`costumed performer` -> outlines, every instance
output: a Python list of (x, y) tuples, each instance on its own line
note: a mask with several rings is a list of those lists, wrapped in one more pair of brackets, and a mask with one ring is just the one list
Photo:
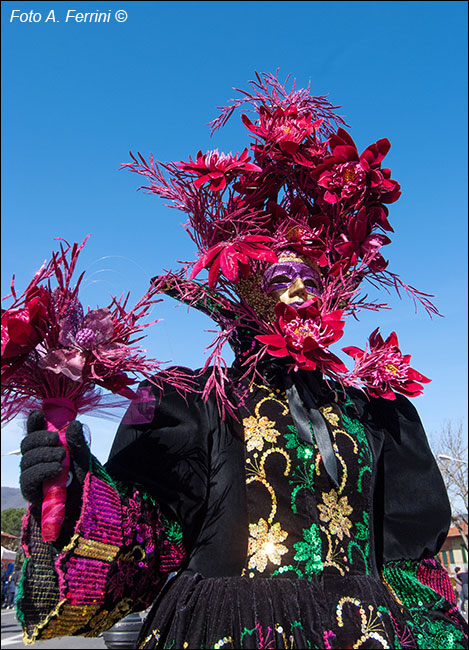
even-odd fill
[[(189, 372), (199, 388), (185, 395), (170, 387), (160, 396), (144, 381), (119, 427), (106, 465), (90, 454), (79, 422), (71, 422), (67, 431), (72, 470), (65, 521), (60, 538), (53, 544), (42, 541), (39, 516), (42, 482), (58, 473), (63, 452), (54, 433), (44, 430), (42, 412), (31, 413), (23, 446), (21, 488), (31, 505), (24, 525), (23, 544), (26, 556), (17, 609), (28, 642), (66, 635), (97, 636), (129, 613), (150, 608), (139, 639), (139, 648), (467, 648), (467, 631), (448, 575), (436, 558), (450, 525), (450, 508), (444, 484), (411, 398), (419, 395), (428, 379), (410, 366), (410, 356), (401, 353), (395, 332), (384, 338), (376, 328), (365, 346), (344, 348), (355, 364), (351, 371), (329, 348), (341, 338), (345, 320), (365, 308), (375, 312), (386, 305), (369, 302), (362, 289), (364, 283), (405, 291), (430, 313), (437, 311), (427, 297), (389, 272), (381, 251), (392, 233), (387, 205), (399, 199), (400, 186), (382, 164), (391, 144), (383, 138), (359, 153), (335, 107), (305, 90), (286, 89), (274, 75), (262, 74), (220, 113), (212, 129), (222, 126), (238, 106), (252, 109), (255, 118), (241, 117), (254, 142), (240, 154), (200, 153), (193, 159), (163, 165), (137, 157), (125, 166), (145, 177), (145, 188), (189, 215), (187, 228), (200, 253), (196, 263), (152, 279), (159, 290), (209, 314), (221, 328), (204, 369)], [(237, 356), (231, 369), (224, 364), (220, 348), (228, 341)], [(203, 269), (209, 270), (207, 282), (194, 280)]]

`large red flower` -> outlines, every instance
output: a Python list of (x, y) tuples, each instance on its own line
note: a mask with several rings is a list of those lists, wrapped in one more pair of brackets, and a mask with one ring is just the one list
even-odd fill
[(332, 155), (328, 157), (312, 171), (312, 176), (317, 179), (318, 185), (324, 189), (323, 199), (326, 203), (333, 204), (343, 200), (355, 207), (366, 198), (388, 204), (396, 201), (400, 195), (400, 187), (398, 183), (390, 178), (390, 169), (381, 169), (381, 163), (391, 147), (388, 139), (381, 139), (368, 147), (359, 155), (355, 143), (349, 134), (343, 129), (339, 128), (336, 134), (330, 135), (329, 144)]
[(423, 386), (417, 382), (427, 383), (432, 381), (410, 367), (411, 355), (403, 355), (399, 349), (397, 335), (393, 331), (385, 342), (377, 329), (369, 336), (369, 347), (364, 350), (354, 347), (343, 348), (344, 351), (355, 359), (355, 366), (348, 379), (359, 380), (367, 389), (370, 396), (395, 400), (395, 391), (413, 397), (420, 395), (423, 391)]
[(350, 218), (347, 224), (347, 234), (341, 233), (340, 237), (341, 241), (335, 245), (335, 250), (348, 259), (350, 264), (355, 264), (359, 257), (367, 260), (368, 267), (375, 272), (383, 270), (387, 265), (387, 263), (379, 252), (381, 247), (390, 243), (391, 241), (387, 236), (379, 233), (370, 232), (369, 218), (365, 207), (362, 207), (356, 216)]
[(264, 106), (259, 107), (259, 122), (253, 123), (244, 113), (241, 117), (243, 122), (247, 129), (255, 135), (263, 139), (267, 143), (272, 143), (278, 146), (283, 153), (290, 154), (296, 154), (300, 145), (308, 136), (316, 131), (320, 127), (322, 120), (320, 119), (312, 123), (312, 118), (311, 113), (307, 112), (300, 113), (296, 105), (292, 104), (285, 109), (279, 107), (274, 110), (271, 110)]
[(267, 347), (267, 352), (276, 357), (285, 357), (290, 356), (294, 359), (296, 368), (308, 370), (313, 370), (317, 368), (324, 372), (340, 373), (346, 371), (346, 368), (339, 358), (329, 351), (328, 347), (342, 337), (344, 324), (341, 310), (325, 313), (321, 313), (316, 303), (307, 303), (297, 309), (280, 301), (275, 308), (277, 320), (273, 327), (277, 331), (273, 334), (257, 336), (256, 338)]
[(175, 165), (184, 171), (197, 175), (198, 178), (194, 181), (194, 187), (198, 189), (209, 182), (210, 184), (208, 189), (212, 191), (220, 191), (224, 190), (228, 182), (242, 172), (259, 172), (263, 170), (257, 165), (249, 162), (250, 160), (247, 147), (243, 152), (234, 156), (231, 153), (227, 154), (219, 154), (218, 150), (209, 151), (204, 155), (200, 150), (197, 154), (195, 163), (189, 156), (189, 163), (181, 161)]
[(2, 312), (1, 321), (1, 350), (2, 360), (9, 360), (30, 352), (42, 339), (44, 334), (47, 317), (47, 313), (49, 302), (47, 293), (40, 287), (34, 289), (31, 295), (26, 298), (24, 308), (16, 310), (6, 310)]
[(247, 277), (250, 270), (250, 264), (249, 259), (255, 259), (273, 263), (278, 261), (275, 253), (269, 248), (258, 242), (273, 242), (272, 238), (258, 235), (246, 235), (231, 241), (221, 242), (213, 246), (202, 255), (193, 268), (190, 275), (191, 280), (204, 268), (209, 268), (209, 287), (212, 288), (216, 285), (220, 272), (231, 282), (237, 283), (240, 276)]

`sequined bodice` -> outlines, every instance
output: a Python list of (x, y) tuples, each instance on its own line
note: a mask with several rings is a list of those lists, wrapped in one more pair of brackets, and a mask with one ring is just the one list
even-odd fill
[(295, 577), (311, 579), (322, 573), (341, 575), (371, 574), (370, 549), (370, 518), (372, 462), (371, 452), (362, 424), (347, 415), (344, 401), (339, 408), (337, 401), (320, 408), (321, 412), (327, 423), (339, 469), (339, 482), (337, 487), (326, 473), (318, 447), (301, 441), (298, 437), (289, 410), (285, 393), (265, 386), (253, 386), (247, 406), (249, 413), (243, 420), (246, 452), (246, 474), (249, 526), (248, 554), (244, 574), (250, 577)]

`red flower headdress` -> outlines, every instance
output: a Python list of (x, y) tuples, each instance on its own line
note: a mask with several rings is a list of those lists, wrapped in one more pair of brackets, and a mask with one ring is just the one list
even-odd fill
[[(364, 281), (388, 289), (403, 290), (430, 314), (438, 313), (429, 296), (402, 282), (397, 275), (389, 271), (380, 250), (390, 242), (389, 205), (400, 197), (400, 185), (382, 163), (391, 146), (387, 139), (381, 139), (369, 146), (360, 154), (336, 109), (325, 97), (312, 97), (307, 89), (289, 91), (272, 74), (262, 74), (250, 83), (251, 89), (221, 109), (220, 116), (211, 123), (212, 132), (224, 125), (237, 108), (247, 106), (256, 114), (254, 120), (242, 113), (241, 120), (253, 138), (253, 143), (240, 154), (197, 153), (195, 161), (162, 164), (150, 157), (148, 163), (140, 154), (122, 166), (145, 177), (148, 183), (141, 188), (158, 195), (190, 216), (185, 228), (198, 247), (199, 258), (176, 273), (171, 272), (155, 279), (155, 288), (209, 313), (222, 327), (204, 370), (213, 363), (212, 375), (206, 386), (205, 395), (214, 388), (223, 408), (230, 405), (226, 398), (226, 367), (219, 351), (226, 340), (238, 345), (242, 331), (252, 343), (240, 355), (247, 374), (254, 371), (262, 355), (285, 356), (293, 368), (317, 368), (327, 376), (357, 386), (359, 369), (364, 367), (363, 358), (352, 373), (327, 348), (341, 336), (344, 318), (365, 309), (378, 310), (388, 306), (369, 301), (360, 289)], [(259, 288), (261, 275), (266, 265), (275, 261), (286, 248), (320, 270), (323, 281), (321, 296), (313, 304), (297, 310), (280, 306), (275, 311)], [(376, 380), (379, 365), (368, 363), (361, 383), (372, 395), (391, 396), (390, 389), (407, 393), (407, 377), (399, 381), (399, 373), (391, 383)], [(208, 283), (201, 283), (194, 280), (204, 268), (208, 271)], [(378, 353), (376, 336), (366, 358)]]

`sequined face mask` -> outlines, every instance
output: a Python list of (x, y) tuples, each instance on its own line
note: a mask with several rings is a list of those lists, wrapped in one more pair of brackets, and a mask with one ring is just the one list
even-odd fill
[(312, 295), (320, 296), (322, 291), (322, 283), (320, 275), (317, 271), (306, 264), (299, 262), (290, 261), (286, 262), (280, 262), (272, 265), (267, 268), (263, 276), (262, 283), (262, 289), (267, 295), (277, 291), (285, 291), (299, 278), (304, 285), (307, 292)]

